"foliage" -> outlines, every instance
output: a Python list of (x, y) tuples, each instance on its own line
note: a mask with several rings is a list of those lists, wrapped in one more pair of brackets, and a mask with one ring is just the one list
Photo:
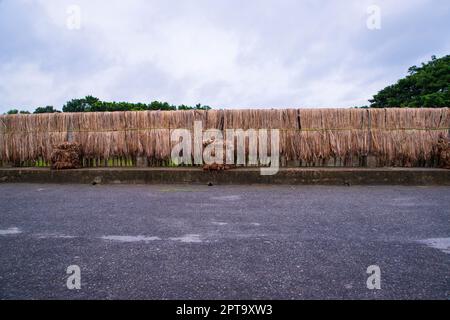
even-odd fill
[(424, 107), (437, 108), (450, 106), (450, 55), (437, 59), (434, 55), (429, 63), (422, 63), (421, 67), (413, 66), (408, 70), (409, 75), (404, 78), (399, 80), (396, 84), (387, 87), (374, 96), (371, 101), (371, 107), (376, 108), (401, 107)]
[(102, 101), (95, 97), (91, 96), (80, 99), (74, 99), (66, 103), (62, 110), (65, 112), (103, 112), (126, 111), (137, 111), (160, 110), (189, 110), (193, 109), (206, 110), (212, 109), (208, 106), (203, 106), (199, 103), (194, 107), (183, 105), (178, 106), (172, 105), (166, 102), (154, 101), (148, 104), (142, 103), (118, 102), (112, 102)]
[(194, 106), (195, 107), (184, 105), (180, 105), (178, 106), (178, 110), (190, 110), (194, 109), (199, 110), (210, 110), (211, 108), (210, 106), (198, 104)]
[(34, 114), (51, 113), (58, 113), (62, 112), (53, 108), (55, 107), (51, 106), (48, 106), (44, 107), (39, 107), (35, 109)]
[(20, 111), (16, 109), (12, 109), (7, 112), (5, 113), (9, 115), (18, 114), (31, 114), (29, 113), (31, 112), (22, 110)]
[(84, 112), (100, 101), (99, 99), (92, 96), (86, 96), (85, 98), (79, 99), (73, 99), (67, 102), (63, 107), (63, 112)]

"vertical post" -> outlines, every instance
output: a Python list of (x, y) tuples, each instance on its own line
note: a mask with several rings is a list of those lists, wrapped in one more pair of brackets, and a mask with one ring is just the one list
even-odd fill
[(72, 143), (73, 141), (73, 125), (72, 116), (70, 115), (65, 115), (69, 117), (67, 132), (67, 142)]

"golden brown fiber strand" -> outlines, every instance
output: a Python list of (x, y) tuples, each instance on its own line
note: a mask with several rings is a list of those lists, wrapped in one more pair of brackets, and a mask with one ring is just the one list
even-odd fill
[(113, 157), (145, 157), (150, 160), (165, 161), (170, 159), (173, 144), (170, 140), (170, 136), (174, 129), (185, 128), (193, 131), (194, 121), (201, 121), (204, 129), (244, 129), (280, 129), (280, 155), (287, 160), (296, 160), (305, 163), (324, 163), (332, 159), (339, 159), (343, 162), (372, 155), (376, 157), (380, 165), (389, 165), (412, 166), (418, 163), (433, 162), (434, 148), (440, 136), (449, 136), (450, 113), (448, 108), (434, 109), (419, 108), (415, 109), (328, 109), (277, 109), (265, 110), (251, 109), (225, 110), (145, 111), (86, 113), (70, 113), (23, 115), (0, 115), (0, 158), (2, 162), (19, 163), (41, 159), (49, 161), (54, 147), (67, 141), (79, 144), (84, 156), (95, 159), (109, 159)]

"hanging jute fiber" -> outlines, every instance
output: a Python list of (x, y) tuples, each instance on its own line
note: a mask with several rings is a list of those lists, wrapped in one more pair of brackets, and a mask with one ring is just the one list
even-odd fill
[(304, 163), (323, 163), (331, 159), (347, 159), (370, 156), (376, 157), (380, 165), (389, 165), (412, 166), (420, 162), (433, 162), (436, 156), (435, 147), (440, 137), (448, 137), (450, 124), (450, 113), (448, 108), (384, 109), (271, 109), (223, 110), (147, 111), (39, 114), (27, 115), (0, 115), (0, 160), (10, 163), (43, 160), (49, 162), (55, 145), (70, 141), (78, 144), (82, 155), (89, 158), (108, 159), (115, 157), (145, 157), (150, 160), (169, 161), (174, 143), (170, 140), (173, 130), (182, 128), (193, 131), (195, 121), (201, 121), (203, 129), (243, 129), (278, 129), (280, 138), (280, 156), (287, 160), (295, 160)]

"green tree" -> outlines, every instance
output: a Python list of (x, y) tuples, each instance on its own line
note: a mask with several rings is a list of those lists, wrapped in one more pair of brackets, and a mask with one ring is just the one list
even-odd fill
[(91, 96), (86, 96), (85, 98), (79, 99), (73, 99), (67, 102), (63, 107), (63, 112), (103, 112), (126, 111), (140, 111), (163, 110), (190, 110), (194, 109), (203, 110), (208, 110), (212, 108), (210, 106), (198, 104), (194, 106), (181, 105), (177, 107), (177, 106), (169, 104), (168, 102), (154, 101), (148, 104), (143, 103), (115, 102), (102, 101), (95, 97)]
[(51, 113), (58, 113), (62, 112), (53, 108), (55, 107), (51, 106), (48, 106), (44, 107), (39, 107), (35, 109), (34, 114)]
[(182, 104), (184, 105), (179, 105), (177, 109), (180, 110), (210, 110), (211, 108), (210, 106), (198, 104), (194, 106), (189, 106)]
[(8, 111), (5, 113), (9, 115), (18, 114), (31, 114), (29, 113), (31, 112), (22, 110), (20, 111), (16, 109), (12, 109)]
[(409, 75), (404, 78), (399, 80), (396, 84), (387, 87), (374, 96), (372, 100), (369, 100), (372, 108), (407, 107), (428, 107), (433, 108), (446, 107), (450, 107), (450, 55), (438, 59), (433, 55), (430, 62), (424, 63), (419, 67), (415, 66), (410, 67), (408, 71)]
[(175, 110), (177, 109), (176, 106), (172, 105), (166, 102), (154, 101), (150, 103), (147, 110)]
[(210, 110), (211, 108), (212, 107), (205, 105), (201, 105), (200, 103), (196, 105), (194, 109), (201, 110)]
[(63, 107), (63, 112), (85, 112), (92, 111), (92, 108), (95, 108), (95, 105), (101, 101), (97, 98), (90, 95), (84, 98), (80, 99), (71, 99), (73, 100), (67, 102)]

